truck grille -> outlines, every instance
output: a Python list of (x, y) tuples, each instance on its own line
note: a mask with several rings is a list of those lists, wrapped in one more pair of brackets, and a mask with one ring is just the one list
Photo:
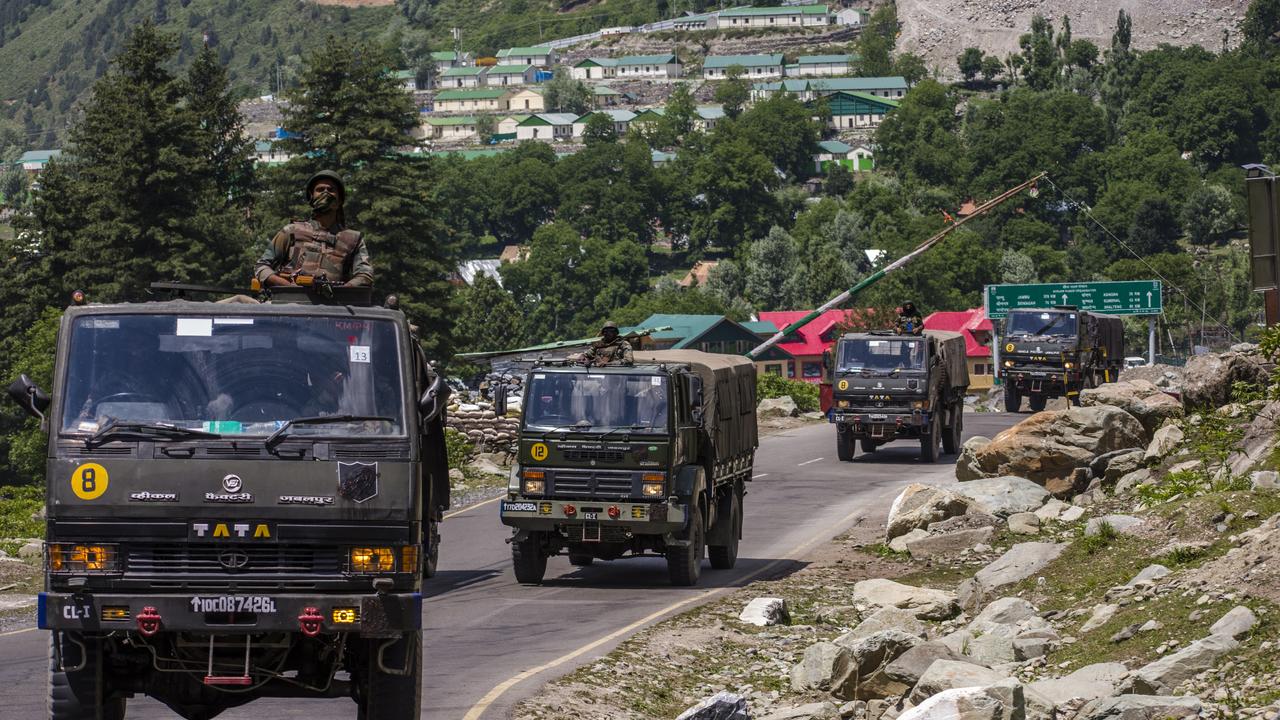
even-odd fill
[(617, 463), (622, 461), (624, 456), (623, 452), (619, 450), (567, 450), (563, 452), (564, 460), (574, 462), (585, 462), (592, 461), (612, 463)]
[(613, 497), (624, 498), (632, 495), (632, 473), (628, 471), (586, 470), (556, 470), (552, 475), (552, 491), (556, 497), (583, 497), (594, 498)]
[(174, 544), (170, 545), (133, 545), (127, 551), (125, 576), (170, 576), (175, 574), (236, 576), (261, 575), (296, 577), (341, 577), (345, 561), (337, 547), (289, 547), (274, 545), (212, 545), (206, 546)]

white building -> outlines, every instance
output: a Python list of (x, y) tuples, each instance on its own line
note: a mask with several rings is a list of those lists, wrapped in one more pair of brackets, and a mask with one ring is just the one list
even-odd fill
[(737, 7), (720, 12), (718, 22), (719, 28), (784, 28), (817, 27), (832, 24), (834, 20), (826, 5), (794, 5), (792, 6), (760, 7)]
[(583, 136), (587, 122), (592, 115), (599, 114), (609, 118), (612, 122), (615, 133), (620, 137), (626, 134), (630, 121), (636, 117), (636, 113), (630, 110), (622, 109), (607, 109), (593, 112), (582, 115), (573, 123), (572, 136), (579, 139)]
[(421, 136), (425, 139), (452, 141), (465, 140), (476, 136), (477, 132), (476, 126), (477, 118), (473, 116), (462, 116), (436, 117), (424, 118), (421, 128)]
[(617, 68), (617, 60), (612, 58), (592, 57), (581, 61), (571, 67), (571, 75), (574, 79), (586, 81), (591, 80), (611, 79), (616, 76)]
[(497, 65), (488, 69), (486, 73), (486, 84), (490, 86), (504, 86), (533, 84), (537, 70), (533, 66)]
[(554, 63), (555, 54), (553, 49), (546, 47), (517, 47), (499, 50), (497, 57), (497, 65), (507, 65), (549, 67)]
[(845, 8), (838, 11), (834, 14), (834, 21), (836, 25), (847, 26), (861, 26), (866, 23), (870, 15), (865, 9)]
[(768, 55), (706, 55), (703, 66), (703, 78), (710, 80), (724, 79), (729, 69), (735, 66), (741, 66), (744, 71), (743, 77), (749, 79), (780, 77), (784, 74), (783, 56), (778, 53)]
[(518, 125), (516, 131), (517, 140), (539, 140), (551, 142), (567, 142), (572, 138), (574, 124), (578, 118), (572, 113), (539, 113), (529, 117)]
[(824, 55), (800, 56), (795, 64), (787, 66), (785, 74), (789, 77), (833, 76), (846, 75), (850, 72), (854, 56), (838, 55)]
[(616, 76), (620, 79), (670, 79), (679, 78), (682, 74), (682, 66), (676, 55), (671, 54), (659, 55), (627, 56), (619, 58), (615, 61), (616, 65)]
[(441, 88), (471, 88), (482, 87), (486, 85), (486, 79), (485, 68), (473, 66), (469, 67), (452, 67), (439, 74), (436, 85)]

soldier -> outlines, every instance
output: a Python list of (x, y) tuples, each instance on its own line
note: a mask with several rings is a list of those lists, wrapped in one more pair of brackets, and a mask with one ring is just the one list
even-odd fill
[(619, 336), (619, 330), (617, 325), (611, 321), (607, 321), (602, 325), (601, 339), (590, 346), (579, 358), (582, 363), (587, 365), (628, 364), (632, 363), (632, 348), (629, 342)]
[(312, 210), (312, 219), (305, 221), (293, 221), (276, 234), (255, 265), (254, 275), (264, 288), (298, 285), (295, 281), (299, 276), (321, 277), (334, 284), (352, 287), (373, 285), (373, 271), (368, 252), (361, 233), (346, 227), (344, 214), (345, 188), (339, 175), (332, 171), (325, 170), (317, 173), (308, 180), (305, 193)]
[(895, 333), (902, 335), (921, 335), (923, 330), (923, 319), (912, 301), (908, 301), (903, 304), (899, 310), (897, 319), (895, 323)]

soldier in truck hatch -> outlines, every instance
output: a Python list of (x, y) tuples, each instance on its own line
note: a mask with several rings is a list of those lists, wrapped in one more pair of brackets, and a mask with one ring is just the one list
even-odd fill
[(313, 175), (307, 183), (305, 193), (313, 212), (310, 220), (294, 220), (277, 233), (255, 265), (254, 275), (264, 288), (296, 285), (295, 280), (298, 276), (323, 277), (332, 284), (348, 286), (371, 286), (373, 282), (373, 269), (362, 233), (346, 227), (344, 211), (345, 188), (341, 179), (335, 172), (324, 170)]
[(913, 302), (907, 301), (901, 307), (898, 312), (898, 316), (895, 324), (895, 333), (901, 335), (921, 335), (923, 330), (923, 319)]
[(620, 337), (618, 326), (611, 321), (607, 321), (602, 325), (601, 339), (593, 344), (583, 353), (578, 357), (581, 363), (591, 366), (599, 366), (609, 364), (630, 364), (632, 360), (632, 348), (628, 341)]

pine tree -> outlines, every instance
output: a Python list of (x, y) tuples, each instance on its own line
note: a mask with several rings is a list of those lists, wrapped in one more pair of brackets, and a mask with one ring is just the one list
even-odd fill
[(375, 285), (380, 293), (397, 293), (404, 309), (419, 326), (425, 346), (434, 357), (446, 357), (450, 350), (452, 307), (448, 279), (455, 253), (437, 222), (432, 197), (436, 171), (430, 160), (410, 152), (415, 149), (410, 133), (417, 127), (418, 113), (412, 98), (393, 77), (395, 54), (377, 45), (330, 36), (324, 44), (305, 57), (299, 87), (285, 94), (289, 102), (283, 125), (296, 136), (281, 144), (294, 157), (269, 175), (274, 203), (266, 213), (281, 225), (292, 217), (307, 217), (303, 186), (312, 173), (324, 168), (336, 171), (344, 178), (346, 197), (344, 212), (347, 225), (364, 234), (375, 268)]

